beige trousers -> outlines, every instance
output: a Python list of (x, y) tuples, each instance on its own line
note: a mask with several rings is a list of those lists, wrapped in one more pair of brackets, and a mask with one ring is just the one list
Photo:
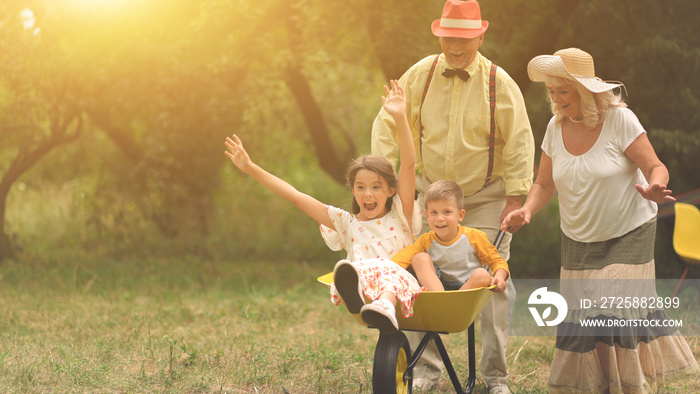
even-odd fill
[[(480, 373), (488, 387), (508, 384), (508, 374), (506, 364), (506, 353), (510, 321), (515, 302), (516, 292), (511, 279), (509, 277), (506, 292), (494, 294), (481, 313), (482, 356), (480, 362)], [(465, 226), (480, 229), (488, 235), (490, 241), (493, 242), (500, 228), (500, 216), (505, 206), (505, 187), (502, 179), (497, 179), (475, 194), (464, 199), (465, 219), (461, 222)], [(414, 379), (419, 377), (437, 381), (440, 377), (443, 363), (436, 346), (431, 342), (414, 369)], [(507, 232), (499, 248), (499, 254), (507, 261), (510, 255), (510, 243), (513, 236)], [(425, 210), (424, 203), (424, 191), (428, 184), (424, 178), (418, 177), (416, 181), (419, 192), (418, 200), (422, 210)], [(423, 336), (421, 332), (406, 332), (413, 352), (418, 345)], [(423, 220), (423, 233), (430, 230), (426, 220)]]

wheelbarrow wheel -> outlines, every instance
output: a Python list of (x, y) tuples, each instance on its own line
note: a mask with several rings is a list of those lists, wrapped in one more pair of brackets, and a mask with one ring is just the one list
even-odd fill
[(373, 393), (386, 393), (409, 394), (412, 392), (412, 370), (407, 370), (408, 362), (411, 357), (410, 345), (404, 333), (400, 331), (395, 334), (388, 335), (380, 334), (375, 351), (373, 370)]

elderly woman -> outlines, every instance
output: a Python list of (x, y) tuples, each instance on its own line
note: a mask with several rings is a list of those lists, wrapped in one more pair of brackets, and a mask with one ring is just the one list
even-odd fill
[[(597, 302), (601, 297), (638, 296), (651, 300), (656, 294), (654, 283), (655, 276), (654, 247), (658, 203), (674, 200), (668, 187), (669, 171), (658, 158), (642, 126), (634, 114), (613, 90), (623, 84), (606, 82), (595, 76), (593, 58), (587, 53), (575, 47), (531, 59), (527, 71), (532, 81), (545, 83), (554, 115), (547, 126), (537, 178), (522, 208), (506, 215), (501, 228), (514, 233), (530, 220), (557, 192), (562, 230), (561, 288), (570, 308), (566, 320), (557, 327), (557, 342), (549, 380), (549, 392), (591, 392), (632, 393), (654, 391), (663, 386), (669, 375), (684, 372), (697, 372), (698, 366), (685, 340), (675, 328), (638, 328), (623, 323), (630, 320), (669, 318), (661, 305), (630, 306), (617, 309), (604, 308), (599, 301), (592, 309), (572, 301), (583, 294)], [(622, 323), (613, 328), (586, 328), (582, 320)], [(646, 280), (646, 285), (640, 285), (638, 280)]]

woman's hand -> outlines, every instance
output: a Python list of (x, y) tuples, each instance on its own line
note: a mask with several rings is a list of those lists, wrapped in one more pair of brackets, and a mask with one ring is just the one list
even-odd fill
[(653, 201), (659, 204), (666, 202), (673, 202), (677, 200), (671, 196), (672, 191), (665, 186), (667, 185), (652, 184), (645, 188), (640, 185), (635, 185), (636, 190), (646, 199)]
[(234, 165), (244, 172), (248, 172), (248, 170), (252, 167), (253, 163), (249, 156), (245, 150), (241, 141), (238, 136), (234, 134), (233, 139), (229, 137), (226, 138), (225, 144), (228, 149), (225, 153), (232, 161)]
[(390, 80), (391, 89), (385, 85), (384, 88), (386, 92), (387, 96), (382, 96), (382, 107), (393, 117), (405, 115), (406, 111), (406, 101), (404, 89), (399, 84), (397, 80)]
[(508, 214), (503, 221), (501, 225), (501, 230), (513, 233), (517, 232), (522, 226), (529, 223), (531, 219), (531, 214), (523, 208), (520, 208)]

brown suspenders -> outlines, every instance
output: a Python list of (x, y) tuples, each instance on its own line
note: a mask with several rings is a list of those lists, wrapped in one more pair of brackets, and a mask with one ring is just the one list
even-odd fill
[[(489, 82), (490, 117), (489, 157), (488, 169), (485, 183), (490, 182), (492, 174), (494, 162), (495, 136), (495, 114), (496, 98), (495, 79), (497, 67), (496, 65), (492, 63), (490, 71)], [(422, 162), (422, 150), (423, 128), (421, 117), (423, 104), (427, 95), (428, 90), (434, 74), (435, 69), (439, 59), (439, 55), (437, 55), (434, 60), (431, 67), (422, 96), (419, 115), (419, 122), (420, 126), (419, 137), (419, 152)]]
[(494, 162), (495, 128), (495, 108), (496, 102), (495, 79), (496, 72), (497, 66), (492, 63), (490, 72), (489, 85), (490, 109), (490, 126), (489, 149), (489, 161), (487, 175), (485, 183), (491, 182), (490, 181), (493, 169)]
[(424, 102), (431, 82), (434, 74), (435, 69), (439, 59), (439, 55), (437, 55), (434, 60), (431, 67), (430, 71), (428, 75), (424, 90), (422, 95), (420, 108), (419, 111), (419, 122), (420, 126), (419, 135), (419, 153), (422, 162), (422, 142), (423, 136), (422, 113), (422, 107)]

